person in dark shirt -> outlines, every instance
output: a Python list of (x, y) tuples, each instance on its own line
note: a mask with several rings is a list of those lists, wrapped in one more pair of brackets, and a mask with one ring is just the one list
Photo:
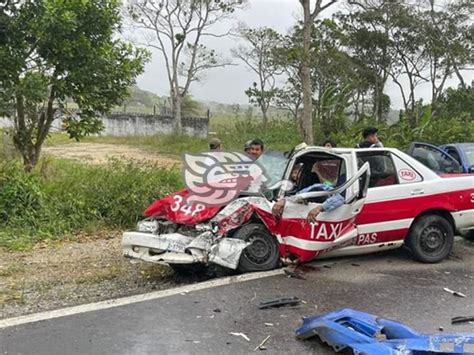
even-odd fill
[(382, 142), (378, 139), (378, 133), (377, 135), (378, 129), (375, 127), (368, 127), (363, 130), (362, 135), (364, 140), (358, 144), (357, 143), (356, 148), (382, 148), (383, 146)]

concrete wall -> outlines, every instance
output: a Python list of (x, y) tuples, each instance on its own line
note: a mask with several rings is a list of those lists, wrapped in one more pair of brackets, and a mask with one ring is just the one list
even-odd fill
[[(102, 119), (104, 124), (105, 128), (101, 133), (103, 135), (117, 136), (140, 135), (169, 134), (173, 133), (174, 121), (172, 116), (166, 115), (159, 115), (135, 113), (112, 113)], [(182, 118), (183, 132), (187, 135), (195, 137), (206, 138), (208, 134), (208, 130), (209, 118)]]
[[(142, 135), (169, 134), (173, 133), (174, 121), (172, 116), (168, 115), (159, 115), (135, 113), (113, 113), (101, 118), (105, 128), (100, 134), (102, 135), (119, 136)], [(208, 134), (208, 130), (209, 118), (183, 118), (183, 130), (185, 135), (202, 138), (206, 138)], [(13, 122), (6, 118), (0, 118), (0, 128), (9, 128), (13, 127)], [(60, 131), (62, 123), (60, 119), (56, 119), (52, 125), (51, 132)]]
[[(0, 128), (13, 128), (13, 120), (4, 117), (0, 117)], [(62, 121), (59, 119), (55, 119), (52, 123), (51, 128), (51, 132), (57, 132), (62, 130)]]

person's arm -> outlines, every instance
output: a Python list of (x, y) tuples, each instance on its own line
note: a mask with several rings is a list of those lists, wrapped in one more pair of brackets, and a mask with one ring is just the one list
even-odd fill
[(316, 218), (321, 212), (325, 212), (333, 210), (339, 207), (344, 204), (345, 200), (343, 196), (341, 194), (337, 193), (337, 194), (332, 195), (322, 204), (316, 207), (309, 212), (307, 217), (307, 221), (310, 223), (314, 223), (316, 222)]
[(331, 195), (327, 200), (323, 202), (322, 207), (323, 211), (330, 211), (335, 209), (339, 207), (344, 204), (345, 200), (343, 196), (341, 194), (337, 193), (338, 194)]

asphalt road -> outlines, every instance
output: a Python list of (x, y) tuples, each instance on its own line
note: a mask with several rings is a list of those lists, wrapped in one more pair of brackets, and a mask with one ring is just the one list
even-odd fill
[[(474, 332), (474, 325), (468, 324), (453, 326), (449, 322), (453, 316), (474, 315), (474, 244), (458, 240), (453, 255), (447, 260), (437, 265), (426, 265), (412, 261), (407, 253), (402, 250), (361, 257), (321, 261), (303, 270), (306, 281), (280, 275), (201, 290), (123, 306), (5, 328), (0, 331), (0, 353), (7, 354), (140, 354), (157, 353), (162, 354), (255, 353), (254, 349), (265, 337), (270, 336), (265, 353), (303, 354), (307, 353), (332, 354), (332, 350), (317, 340), (300, 341), (295, 339), (294, 331), (301, 323), (301, 317), (349, 307), (400, 321), (422, 332), (436, 333), (441, 325), (445, 332)], [(259, 302), (269, 299), (296, 296), (305, 301), (301, 306), (262, 310), (257, 309)], [(468, 298), (460, 298), (443, 291), (443, 286), (466, 294)], [(247, 335), (250, 341), (228, 333), (241, 332)]]

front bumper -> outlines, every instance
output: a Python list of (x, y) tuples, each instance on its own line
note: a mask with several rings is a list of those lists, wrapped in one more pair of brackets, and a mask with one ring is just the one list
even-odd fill
[(250, 244), (246, 242), (238, 239), (218, 237), (209, 231), (206, 231), (196, 237), (191, 237), (178, 233), (163, 234), (159, 235), (145, 232), (124, 232), (122, 239), (122, 249), (124, 257), (160, 264), (175, 264), (214, 263), (232, 269), (236, 269), (238, 265), (242, 251)]

